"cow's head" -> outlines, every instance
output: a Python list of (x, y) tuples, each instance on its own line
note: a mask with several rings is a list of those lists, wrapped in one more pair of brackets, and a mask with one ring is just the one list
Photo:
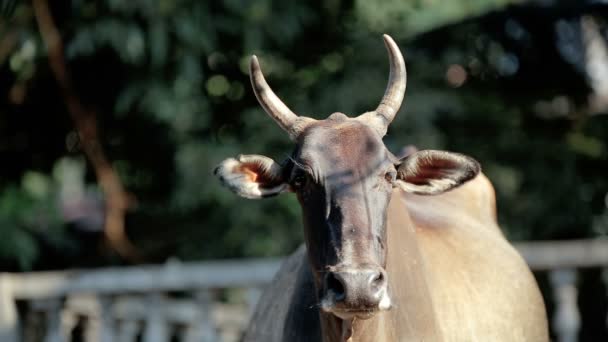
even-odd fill
[(389, 309), (391, 305), (386, 272), (386, 226), (387, 208), (392, 190), (395, 186), (407, 192), (428, 195), (440, 194), (464, 183), (479, 173), (479, 165), (475, 160), (460, 154), (429, 150), (416, 152), (400, 160), (396, 159), (387, 149), (382, 139), (401, 104), (406, 86), (406, 72), (403, 58), (395, 42), (388, 35), (383, 36), (389, 54), (390, 66), (389, 83), (379, 106), (373, 111), (351, 118), (341, 113), (333, 113), (324, 121), (296, 115), (278, 98), (265, 81), (256, 57), (251, 57), (250, 76), (255, 95), (264, 109), (289, 135), (296, 145), (291, 157), (281, 164), (265, 156), (243, 155), (225, 160), (216, 168), (215, 173), (225, 186), (243, 197), (256, 199), (276, 195), (282, 192), (295, 192), (303, 210), (306, 244), (322, 310), (342, 318), (355, 317), (371, 317), (376, 311)]

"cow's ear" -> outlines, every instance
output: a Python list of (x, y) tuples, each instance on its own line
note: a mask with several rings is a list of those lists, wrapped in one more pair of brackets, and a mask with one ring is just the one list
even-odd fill
[(434, 195), (443, 193), (461, 185), (474, 178), (480, 171), (480, 166), (478, 162), (472, 158), (465, 155), (450, 152), (430, 150), (423, 150), (414, 153), (402, 159), (397, 170), (397, 179), (395, 184), (407, 192), (424, 195)]
[(253, 199), (257, 199), (276, 195), (288, 189), (288, 185), (284, 180), (283, 174), (281, 166), (273, 160), (267, 157), (259, 155), (239, 155), (236, 159), (232, 158), (226, 159), (215, 168), (214, 173), (224, 185), (237, 194), (243, 197)]

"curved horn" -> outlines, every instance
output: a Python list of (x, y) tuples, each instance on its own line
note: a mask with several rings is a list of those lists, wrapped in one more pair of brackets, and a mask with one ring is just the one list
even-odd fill
[(281, 128), (289, 133), (293, 141), (305, 127), (305, 123), (313, 120), (308, 118), (298, 116), (287, 107), (272, 90), (266, 81), (261, 70), (257, 57), (253, 54), (250, 64), (250, 78), (254, 93), (260, 104), (268, 114), (278, 123)]
[(363, 118), (375, 127), (382, 136), (385, 135), (389, 124), (391, 123), (399, 109), (403, 100), (406, 88), (407, 74), (403, 57), (397, 45), (389, 35), (385, 34), (383, 36), (385, 45), (389, 55), (390, 71), (388, 84), (382, 99), (375, 111), (363, 114)]

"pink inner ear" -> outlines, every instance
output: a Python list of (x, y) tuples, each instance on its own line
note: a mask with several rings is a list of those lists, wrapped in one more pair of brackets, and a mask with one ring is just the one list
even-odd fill
[(418, 192), (428, 194), (445, 192), (464, 183), (473, 178), (479, 173), (480, 167), (476, 160), (464, 155), (443, 151), (427, 150), (423, 150), (405, 158), (402, 162), (398, 169), (398, 178), (414, 186), (424, 187), (428, 186), (431, 188), (413, 190), (413, 192)]
[(438, 179), (442, 179), (450, 176), (451, 173), (458, 171), (462, 166), (453, 160), (447, 159), (434, 158), (420, 158), (415, 166), (405, 174), (407, 182), (418, 185), (428, 184), (428, 180)]
[(258, 178), (258, 173), (257, 173), (249, 168), (249, 165), (241, 165), (238, 171), (242, 172), (248, 179), (250, 181), (255, 183)]
[(236, 171), (237, 172), (241, 173), (247, 177), (249, 181), (258, 183), (262, 187), (273, 187), (279, 185), (281, 181), (278, 176), (273, 174), (267, 165), (261, 160), (257, 160), (253, 161), (241, 162)]

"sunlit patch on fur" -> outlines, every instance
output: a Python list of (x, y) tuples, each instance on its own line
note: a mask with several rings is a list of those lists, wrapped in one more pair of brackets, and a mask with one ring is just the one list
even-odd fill
[(320, 307), (324, 312), (331, 313), (335, 306), (335, 296), (333, 292), (334, 291), (328, 291), (328, 292), (324, 298), (322, 299)]
[(455, 188), (458, 184), (455, 180), (448, 178), (443, 179), (433, 179), (427, 180), (428, 184), (424, 185), (413, 184), (402, 181), (397, 181), (396, 184), (404, 191), (408, 193), (421, 194), (438, 194), (443, 192), (449, 189)]
[(383, 311), (391, 309), (392, 305), (392, 302), (390, 298), (385, 288), (385, 290), (383, 290), (382, 296), (378, 306), (379, 309)]

